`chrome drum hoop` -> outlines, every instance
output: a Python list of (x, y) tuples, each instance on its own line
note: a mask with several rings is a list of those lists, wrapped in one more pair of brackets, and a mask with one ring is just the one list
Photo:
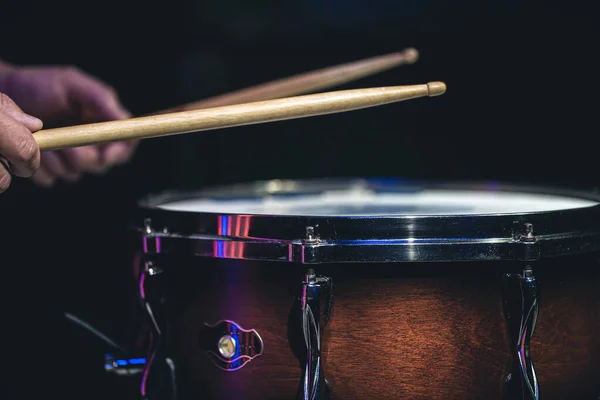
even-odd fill
[[(165, 210), (157, 207), (164, 202), (198, 197), (219, 198), (240, 196), (293, 195), (348, 188), (358, 188), (376, 191), (411, 191), (426, 188), (457, 190), (476, 190), (489, 188), (488, 184), (441, 184), (395, 183), (358, 179), (351, 180), (275, 181), (225, 187), (193, 193), (168, 193), (149, 197), (140, 203), (140, 221), (145, 221), (144, 226), (139, 228), (147, 243), (152, 243), (145, 253), (174, 253), (220, 258), (278, 261), (311, 264), (327, 263), (481, 261), (506, 260), (533, 261), (542, 258), (596, 251), (600, 250), (600, 205), (564, 210), (505, 214), (382, 216), (306, 216), (194, 212)], [(534, 187), (496, 184), (494, 190), (539, 194), (560, 195), (600, 202), (600, 196), (594, 193)]]

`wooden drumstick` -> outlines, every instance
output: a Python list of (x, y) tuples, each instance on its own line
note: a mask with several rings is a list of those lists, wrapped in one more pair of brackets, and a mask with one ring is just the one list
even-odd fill
[(154, 115), (222, 106), (274, 99), (312, 93), (332, 87), (340, 85), (402, 65), (415, 63), (419, 55), (417, 49), (409, 48), (401, 52), (397, 52), (361, 60), (309, 72), (243, 89), (154, 113)]
[(446, 85), (441, 82), (433, 82), (428, 84), (348, 90), (316, 94), (199, 110), (121, 120), (37, 131), (34, 135), (41, 151), (47, 151), (109, 142), (140, 139), (217, 129), (344, 112), (422, 97), (442, 95), (446, 90)]

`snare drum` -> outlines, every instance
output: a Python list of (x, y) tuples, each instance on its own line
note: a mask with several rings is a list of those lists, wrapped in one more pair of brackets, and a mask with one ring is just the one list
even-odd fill
[(153, 327), (151, 346), (141, 388), (146, 399), (243, 399), (247, 400), (318, 399), (562, 399), (597, 399), (600, 392), (600, 198), (592, 194), (492, 185), (420, 185), (400, 181), (370, 180), (277, 181), (229, 187), (196, 193), (179, 193), (150, 197), (141, 203), (144, 262), (139, 284), (140, 295)]

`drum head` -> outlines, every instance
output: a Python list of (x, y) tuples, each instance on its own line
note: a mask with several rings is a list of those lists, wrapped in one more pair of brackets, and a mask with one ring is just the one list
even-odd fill
[[(274, 181), (226, 187), (192, 193), (170, 193), (150, 197), (141, 203), (145, 218), (152, 220), (153, 229), (182, 237), (194, 237), (198, 240), (214, 240), (221, 236), (229, 241), (243, 240), (245, 248), (252, 247), (251, 243), (277, 243), (285, 248), (284, 255), (254, 255), (258, 259), (298, 260), (292, 248), (300, 246), (301, 254), (310, 247), (313, 261), (302, 258), (303, 262), (334, 262), (403, 261), (409, 249), (409, 261), (434, 258), (438, 260), (522, 258), (521, 251), (531, 252), (531, 241), (544, 248), (534, 252), (539, 256), (586, 251), (600, 247), (600, 198), (593, 193), (559, 191), (555, 189), (486, 184), (468, 185), (436, 184), (419, 184), (395, 180), (356, 180)], [(529, 234), (528, 248), (518, 249), (525, 241), (520, 238)], [(358, 260), (351, 259), (357, 251), (361, 254)]]
[(491, 188), (458, 188), (414, 187), (378, 188), (357, 184), (339, 188), (326, 188), (322, 190), (310, 192), (278, 191), (280, 185), (277, 181), (270, 186), (273, 190), (260, 193), (223, 196), (202, 196), (176, 200), (167, 200), (156, 205), (160, 209), (183, 212), (257, 215), (351, 217), (410, 216), (482, 215), (505, 214), (515, 214), (567, 210), (596, 206), (598, 202), (590, 199), (556, 194), (510, 190), (501, 191)]

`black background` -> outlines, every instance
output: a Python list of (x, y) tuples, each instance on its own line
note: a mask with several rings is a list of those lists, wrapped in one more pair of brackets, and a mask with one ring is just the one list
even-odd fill
[(60, 314), (67, 309), (124, 342), (131, 334), (132, 273), (130, 257), (136, 244), (129, 231), (136, 198), (157, 191), (262, 179), (337, 176), (382, 176), (442, 180), (490, 180), (562, 185), (590, 188), (600, 184), (597, 153), (598, 31), (593, 2), (456, 0), (412, 1), (227, 1), (209, 2), (181, 0), (160, 3), (120, 0), (98, 2), (3, 0), (0, 10), (0, 57), (18, 64), (73, 64), (111, 84), (118, 89), (123, 103), (137, 115), (289, 75), (416, 46), (422, 56), (416, 65), (402, 67), (342, 87), (347, 88), (423, 83), (442, 79), (449, 86), (446, 95), (349, 113), (144, 141), (130, 164), (113, 170), (103, 177), (86, 177), (77, 184), (61, 184), (50, 190), (38, 189), (25, 180), (16, 180), (11, 190), (0, 196), (0, 238), (5, 345), (14, 374), (4, 378), (7, 389), (23, 382), (25, 391), (38, 391), (55, 381), (84, 389), (88, 398), (112, 396), (117, 388), (102, 378), (102, 345), (77, 328), (69, 327)]

